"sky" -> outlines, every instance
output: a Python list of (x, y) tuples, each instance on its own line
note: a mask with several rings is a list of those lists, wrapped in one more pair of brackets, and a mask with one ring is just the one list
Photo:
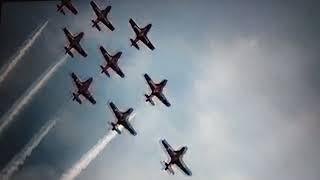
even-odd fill
[[(320, 175), (320, 119), (320, 74), (318, 69), (320, 56), (319, 35), (320, 27), (318, 6), (319, 2), (311, 0), (303, 1), (233, 1), (205, 0), (193, 1), (189, 0), (139, 1), (96, 1), (98, 5), (104, 7), (109, 3), (112, 7), (109, 17), (116, 29), (113, 33), (103, 26), (101, 33), (90, 27), (91, 18), (95, 17), (87, 0), (73, 2), (80, 12), (76, 16), (69, 13), (65, 16), (58, 13), (54, 2), (34, 3), (10, 3), (3, 6), (2, 24), (0, 26), (0, 67), (5, 66), (21, 46), (36, 29), (48, 20), (48, 25), (32, 47), (0, 86), (0, 116), (2, 117), (41, 74), (63, 57), (66, 40), (62, 31), (63, 26), (75, 33), (83, 31), (85, 35), (81, 45), (89, 53), (86, 59), (77, 54), (74, 59), (68, 58), (65, 62), (26, 107), (16, 116), (14, 121), (0, 137), (0, 166), (1, 170), (17, 154), (40, 129), (47, 122), (58, 119), (56, 124), (13, 176), (13, 180), (28, 179), (58, 179), (109, 131), (108, 122), (113, 121), (114, 117), (107, 103), (112, 100), (122, 111), (132, 106), (137, 114), (131, 123), (139, 135), (133, 136), (126, 132), (116, 137), (88, 167), (76, 179), (146, 179), (257, 180), (279, 179), (284, 180), (317, 180)], [(173, 177), (162, 171), (160, 161), (168, 159), (158, 142), (164, 137), (175, 149), (185, 145), (189, 148), (183, 159), (193, 173), (193, 177), (187, 177), (178, 171)], [(69, 76), (74, 71), (82, 80), (93, 76), (92, 93), (98, 103), (94, 106), (85, 101), (82, 105), (72, 102), (71, 92), (75, 89)], [(144, 94), (150, 92), (143, 76), (146, 72), (156, 81), (168, 79), (165, 94), (172, 105), (169, 109), (156, 100), (156, 106), (152, 106), (144, 102)], [(126, 76), (123, 80), (111, 71), (111, 79), (100, 73), (99, 65), (105, 63), (98, 48), (101, 44), (112, 53), (123, 51), (119, 64)], [(141, 44), (139, 51), (130, 46), (129, 38), (135, 36), (127, 23), (131, 17), (141, 26), (152, 23), (152, 27), (148, 35), (156, 49), (151, 51)]]

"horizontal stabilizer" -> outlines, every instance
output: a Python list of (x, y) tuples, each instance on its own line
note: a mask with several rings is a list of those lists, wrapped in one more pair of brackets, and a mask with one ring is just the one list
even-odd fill
[(74, 93), (73, 94), (73, 101), (76, 101), (80, 104), (82, 104), (82, 102), (79, 97), (80, 96)]
[(101, 70), (102, 69), (101, 73), (103, 73), (107, 76), (110, 77), (110, 75), (107, 70), (107, 68), (106, 68), (101, 65), (100, 66)]
[(60, 6), (61, 5), (57, 5), (57, 11), (59, 11), (64, 15), (66, 15), (63, 9), (62, 5)]
[(164, 161), (162, 161), (160, 162), (162, 166), (162, 170), (167, 171), (169, 174), (174, 175), (174, 172), (171, 166), (172, 165), (170, 165), (166, 162)]
[(117, 124), (113, 123), (114, 122), (110, 122), (111, 127), (112, 126), (111, 130), (114, 131), (115, 131), (119, 134), (121, 134), (121, 131), (117, 128)]
[(91, 26), (94, 27), (99, 31), (101, 31), (101, 29), (99, 25), (97, 24), (99, 23), (93, 20), (92, 21), (93, 25)]
[(70, 49), (66, 47), (65, 48), (66, 52), (64, 53), (69, 54), (73, 59), (74, 56)]
[(146, 101), (147, 102), (148, 102), (152, 105), (154, 106), (155, 104), (153, 100), (152, 101), (152, 97), (146, 94), (145, 93)]
[(131, 43), (131, 46), (135, 46), (134, 47), (139, 50), (139, 47), (137, 43), (132, 39), (130, 39)]

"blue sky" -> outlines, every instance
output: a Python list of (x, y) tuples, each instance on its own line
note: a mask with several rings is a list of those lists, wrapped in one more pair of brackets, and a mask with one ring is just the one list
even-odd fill
[[(26, 5), (22, 4), (11, 4), (5, 6), (4, 22), (1, 26), (1, 38), (7, 45), (1, 44), (1, 65), (13, 54), (17, 48), (38, 25), (50, 18), (50, 23), (43, 34), (4, 84), (0, 85), (1, 101), (0, 112), (4, 113), (32, 82), (52, 64), (63, 56), (63, 46), (66, 42), (62, 29), (65, 25), (73, 32), (85, 31), (83, 46), (88, 52), (89, 56), (85, 59), (77, 55), (74, 59), (67, 59), (66, 63), (23, 111), (0, 140), (1, 146), (4, 150), (0, 158), (1, 168), (20, 149), (45, 122), (53, 118), (60, 118), (58, 124), (47, 136), (12, 179), (57, 179), (104, 135), (108, 128), (107, 122), (114, 118), (106, 103), (111, 100), (124, 110), (132, 106), (137, 114), (132, 124), (139, 134), (135, 137), (131, 136), (126, 132), (114, 139), (89, 167), (80, 175), (79, 179), (214, 179), (223, 180), (286, 179), (290, 180), (303, 179), (316, 180), (319, 175), (319, 111), (319, 62), (318, 32), (319, 28), (318, 13), (313, 1), (303, 2), (267, 1), (263, 2), (247, 1), (171, 1), (133, 1), (111, 2), (112, 7), (110, 18), (116, 28), (116, 32), (110, 32), (104, 27), (102, 33), (90, 27), (90, 18), (95, 17), (86, 0), (75, 3), (80, 12), (78, 16), (71, 15), (63, 16), (55, 12), (55, 3)], [(160, 138), (165, 138), (175, 147), (186, 144), (189, 148), (184, 160), (193, 172), (193, 177), (186, 177), (179, 172), (173, 177), (161, 171), (160, 160), (167, 159), (158, 142)], [(73, 71), (83, 78), (94, 77), (92, 92), (97, 100), (96, 106), (85, 103), (81, 106), (71, 101), (70, 92), (74, 89), (68, 74)], [(173, 106), (168, 108), (159, 103), (154, 107), (145, 104), (143, 94), (149, 91), (142, 75), (147, 72), (156, 81), (167, 79), (166, 94)], [(132, 17), (140, 25), (153, 24), (149, 36), (156, 48), (153, 53), (142, 45), (140, 52), (129, 46), (129, 38), (134, 35), (127, 21)], [(124, 80), (112, 73), (110, 79), (100, 73), (99, 64), (104, 63), (102, 56), (98, 50), (100, 44), (111, 52), (124, 51), (119, 63), (126, 76)], [(19, 15), (27, 24), (21, 24), (14, 20), (18, 11)], [(13, 41), (7, 35), (12, 33), (16, 34)], [(105, 2), (97, 1), (99, 5), (105, 6)]]

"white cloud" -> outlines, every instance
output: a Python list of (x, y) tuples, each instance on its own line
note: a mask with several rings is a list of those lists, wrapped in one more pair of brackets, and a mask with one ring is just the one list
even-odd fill
[[(190, 143), (196, 146), (194, 153), (198, 155), (191, 164), (195, 164), (196, 158), (206, 162), (199, 163), (199, 166), (211, 166), (214, 173), (202, 172), (205, 177), (214, 176), (228, 179), (230, 170), (242, 172), (255, 179), (277, 179), (277, 175), (285, 179), (298, 179), (306, 176), (312, 179), (318, 172), (305, 170), (313, 167), (310, 165), (303, 168), (294, 164), (307, 164), (306, 159), (301, 157), (308, 156), (308, 152), (316, 153), (309, 148), (319, 147), (319, 143), (315, 144), (310, 137), (319, 135), (316, 130), (319, 125), (315, 117), (320, 113), (314, 104), (309, 104), (304, 99), (308, 89), (304, 87), (301, 57), (302, 52), (287, 44), (267, 44), (261, 39), (255, 38), (242, 38), (229, 42), (213, 42), (209, 48), (204, 50), (206, 54), (196, 62), (201, 73), (197, 74), (191, 91), (186, 94), (187, 109), (191, 115), (190, 128), (193, 129)], [(282, 169), (286, 161), (291, 162), (286, 164), (285, 171), (281, 172), (275, 168)], [(296, 105), (301, 101), (306, 107), (302, 108)], [(308, 176), (305, 172), (310, 172)]]

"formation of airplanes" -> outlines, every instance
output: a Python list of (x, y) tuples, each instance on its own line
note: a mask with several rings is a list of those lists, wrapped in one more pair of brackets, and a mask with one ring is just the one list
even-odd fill
[[(193, 174), (183, 161), (183, 157), (187, 150), (187, 146), (184, 146), (177, 150), (174, 150), (165, 139), (161, 140), (161, 144), (170, 158), (169, 162), (162, 161), (163, 169), (174, 175), (172, 165), (175, 165), (183, 171), (186, 175), (190, 176)], [(125, 111), (120, 111), (114, 103), (110, 101), (109, 105), (116, 118), (116, 122), (110, 122), (111, 130), (116, 131), (119, 135), (121, 133), (119, 126), (123, 127), (132, 135), (136, 137), (137, 133), (129, 121), (134, 109), (130, 108)], [(72, 93), (73, 98), (72, 100), (82, 104), (82, 101), (80, 95), (87, 99), (92, 105), (96, 104), (96, 101), (89, 90), (93, 80), (92, 76), (83, 82), (76, 74), (72, 72), (71, 77), (76, 87), (76, 91)], [(144, 74), (144, 77), (151, 90), (150, 95), (145, 94), (146, 99), (151, 105), (155, 105), (153, 98), (155, 95), (165, 106), (170, 107), (171, 105), (163, 93), (163, 90), (167, 83), (166, 78), (159, 83), (155, 83), (148, 74)], [(129, 22), (135, 34), (135, 39), (130, 38), (131, 46), (134, 46), (138, 51), (140, 48), (137, 43), (140, 41), (147, 46), (151, 50), (156, 49), (149, 39), (147, 35), (153, 24), (149, 24), (142, 28), (138, 26), (134, 20), (130, 18)], [(84, 31), (73, 35), (67, 28), (63, 28), (64, 33), (69, 43), (69, 45), (65, 47), (65, 53), (74, 58), (73, 50), (77, 51), (82, 57), (87, 57), (87, 52), (81, 47), (80, 42), (84, 36)], [(107, 64), (104, 66), (100, 65), (101, 72), (110, 77), (108, 70), (110, 68), (118, 74), (122, 78), (126, 77), (118, 65), (118, 61), (123, 53), (120, 51), (112, 55), (107, 52), (103, 46), (100, 46), (100, 50)], [(114, 31), (115, 29), (112, 23), (107, 17), (111, 9), (111, 5), (101, 10), (93, 0), (90, 4), (96, 16), (96, 19), (92, 19), (92, 27), (98, 29), (96, 30), (101, 31), (101, 27), (99, 26), (99, 22), (105, 25), (109, 30)], [(78, 12), (77, 8), (73, 5), (72, 0), (61, 0), (60, 4), (57, 4), (57, 10), (64, 15), (66, 15), (65, 9), (67, 9), (72, 13), (76, 15)]]
[[(171, 174), (175, 174), (171, 165), (175, 165), (184, 172), (185, 175), (191, 176), (192, 174), (190, 170), (183, 161), (183, 157), (188, 148), (184, 146), (177, 150), (174, 150), (165, 139), (161, 140), (161, 144), (170, 158), (169, 162), (162, 161), (163, 169)], [(116, 120), (109, 123), (111, 127), (110, 129), (121, 135), (120, 126), (126, 129), (131, 135), (135, 136), (138, 134), (130, 122), (134, 109), (130, 108), (124, 111), (119, 110), (113, 101), (108, 103), (112, 111), (115, 116)], [(151, 94), (145, 94), (146, 102), (150, 103), (153, 107), (155, 104), (153, 97), (157, 97), (165, 106), (170, 107), (171, 105), (163, 91), (168, 81), (167, 78), (158, 83), (154, 82), (149, 75), (145, 72), (144, 77), (151, 91)], [(83, 104), (80, 95), (87, 99), (92, 105), (96, 104), (96, 101), (89, 90), (94, 78), (91, 77), (84, 81), (81, 81), (75, 73), (71, 73), (72, 80), (76, 87), (76, 91), (72, 93), (73, 97), (73, 101)], [(105, 61), (105, 65), (100, 65), (101, 72), (110, 78), (110, 72), (107, 70), (111, 69), (119, 76), (124, 79), (125, 75), (119, 66), (118, 62), (122, 55), (121, 51), (116, 52), (115, 54), (111, 54), (101, 45), (99, 49)], [(138, 26), (134, 20), (130, 17), (129, 22), (135, 34), (135, 39), (130, 38), (131, 46), (134, 46), (138, 51), (140, 48), (137, 43), (140, 41), (147, 46), (151, 50), (156, 49), (149, 39), (147, 35), (153, 24), (149, 24), (142, 28)], [(97, 18), (91, 20), (93, 29), (94, 28), (101, 32), (100, 22), (106, 26), (110, 31), (114, 31), (116, 29), (107, 17), (111, 10), (111, 6), (108, 6), (102, 10), (93, 0), (90, 4)], [(65, 53), (74, 58), (73, 49), (83, 57), (87, 57), (87, 52), (81, 47), (80, 42), (84, 36), (84, 31), (73, 35), (67, 28), (63, 28), (64, 33), (67, 38), (69, 45), (65, 47)], [(61, 0), (61, 4), (57, 5), (58, 11), (65, 15), (64, 7), (68, 9), (74, 14), (79, 13), (72, 3), (72, 0)]]

